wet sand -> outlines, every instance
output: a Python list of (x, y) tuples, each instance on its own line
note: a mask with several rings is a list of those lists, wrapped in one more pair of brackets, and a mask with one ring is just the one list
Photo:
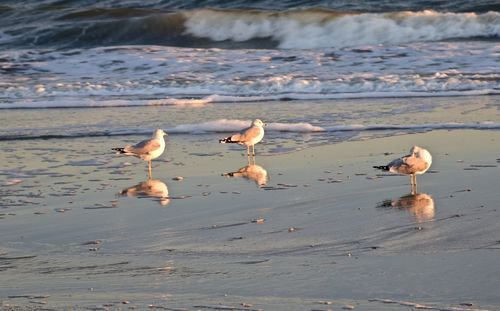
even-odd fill
[[(0, 292), (1, 310), (30, 309), (112, 310), (147, 309), (186, 310), (335, 310), (343, 309), (370, 310), (400, 310), (424, 308), (440, 310), (499, 310), (500, 266), (500, 207), (498, 203), (499, 149), (500, 131), (453, 130), (401, 135), (312, 147), (300, 151), (273, 153), (265, 141), (256, 147), (258, 167), (248, 168), (244, 149), (217, 144), (218, 134), (199, 135), (187, 144), (184, 135), (169, 135), (166, 153), (153, 163), (153, 182), (147, 183), (147, 163), (131, 158), (118, 157), (107, 151), (118, 141), (136, 141), (144, 137), (64, 139), (14, 142), (2, 150), (0, 229)], [(418, 177), (419, 196), (409, 196), (409, 178), (376, 172), (371, 166), (381, 165), (406, 152), (415, 144), (428, 148), (435, 158), (430, 172)]]

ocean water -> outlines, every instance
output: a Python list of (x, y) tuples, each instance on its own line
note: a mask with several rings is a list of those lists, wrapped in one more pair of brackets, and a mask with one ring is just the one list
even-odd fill
[[(137, 106), (169, 106), (181, 108), (193, 116), (182, 123), (180, 119), (166, 118), (159, 125), (175, 133), (218, 132), (235, 129), (255, 117), (260, 117), (269, 105), (284, 112), (290, 107), (299, 107), (300, 115), (266, 121), (280, 124), (271, 126), (270, 130), (298, 132), (334, 132), (338, 130), (371, 130), (379, 128), (399, 130), (403, 128), (500, 128), (495, 116), (458, 121), (455, 114), (432, 123), (425, 120), (400, 120), (394, 124), (383, 122), (387, 114), (381, 107), (391, 102), (393, 113), (398, 113), (398, 104), (390, 100), (399, 98), (484, 97), (488, 107), (495, 106), (500, 89), (499, 57), (500, 53), (500, 4), (496, 1), (399, 1), (396, 5), (391, 1), (154, 1), (65, 1), (47, 0), (43, 1), (3, 1), (0, 8), (0, 110), (3, 116), (0, 139), (34, 138), (38, 135), (26, 134), (26, 126), (10, 124), (12, 110), (24, 109), (30, 111), (49, 108), (59, 112), (69, 109), (81, 109), (75, 114), (84, 116), (82, 108), (101, 115), (100, 107), (122, 112)], [(95, 136), (149, 132), (153, 126), (127, 126), (132, 122), (125, 116), (123, 122), (107, 122), (108, 128), (90, 126), (90, 117), (79, 123), (89, 125), (75, 129), (74, 124), (30, 124), (42, 137), (81, 136), (88, 130)], [(353, 113), (326, 118), (324, 102), (355, 106), (349, 99), (381, 99), (368, 109), (375, 124), (362, 124), (366, 120)], [(419, 112), (442, 110), (450, 105), (444, 100), (417, 101), (410, 111)], [(196, 109), (217, 106), (239, 111), (253, 107), (253, 114), (204, 114), (201, 120)], [(227, 118), (233, 126), (227, 127)]]

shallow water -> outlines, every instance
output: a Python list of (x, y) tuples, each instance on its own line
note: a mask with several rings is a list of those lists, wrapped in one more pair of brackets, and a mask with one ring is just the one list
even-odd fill
[[(0, 118), (0, 141), (27, 139), (36, 139), (83, 137), (105, 137), (112, 140), (118, 137), (137, 135), (150, 136), (154, 128), (163, 128), (172, 135), (182, 135), (189, 141), (206, 141), (203, 135), (220, 132), (233, 132), (249, 125), (251, 119), (260, 118), (268, 123), (266, 130), (269, 147), (277, 142), (290, 142), (299, 141), (302, 146), (324, 141), (336, 142), (345, 140), (440, 129), (500, 129), (499, 96), (471, 96), (471, 97), (368, 99), (356, 99), (285, 102), (281, 101), (242, 103), (210, 103), (199, 107), (165, 106), (141, 107), (131, 107), (44, 109), (3, 109)], [(132, 98), (125, 102), (135, 103)], [(137, 138), (125, 137), (132, 140)]]

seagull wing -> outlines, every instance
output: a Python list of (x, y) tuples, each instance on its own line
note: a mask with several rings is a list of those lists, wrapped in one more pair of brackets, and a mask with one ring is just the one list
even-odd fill
[(140, 155), (147, 154), (161, 147), (160, 143), (158, 140), (154, 139), (149, 139), (151, 140), (146, 140), (139, 143), (135, 145), (126, 147), (124, 151), (135, 154)]
[(388, 164), (389, 171), (396, 173), (410, 175), (426, 169), (429, 164), (422, 159), (411, 155), (396, 159), (392, 161)]
[(261, 131), (261, 128), (256, 126), (255, 127), (251, 127), (247, 129), (240, 134), (240, 138), (239, 141), (246, 142), (244, 141), (249, 141), (254, 138), (260, 135)]
[(404, 162), (403, 158), (397, 158), (388, 163), (387, 166), (388, 167), (390, 172), (396, 173), (400, 173), (405, 174), (399, 171), (401, 167), (404, 163)]
[(253, 127), (249, 127), (242, 130), (238, 133), (237, 134), (233, 134), (230, 138), (231, 141), (236, 142), (242, 142), (244, 138), (246, 132), (252, 128)]
[(414, 174), (418, 172), (424, 171), (428, 166), (428, 164), (424, 159), (417, 157), (412, 156), (410, 157), (404, 158), (405, 165), (408, 172), (405, 174)]

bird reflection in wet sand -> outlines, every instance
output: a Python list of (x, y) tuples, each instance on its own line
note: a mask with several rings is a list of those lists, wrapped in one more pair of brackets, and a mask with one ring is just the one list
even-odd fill
[(413, 194), (408, 194), (396, 199), (390, 200), (386, 200), (378, 204), (377, 207), (382, 208), (386, 207), (393, 208), (403, 209), (407, 210), (418, 223), (429, 221), (433, 220), (435, 216), (435, 206), (433, 198), (429, 195), (425, 193), (417, 193)]
[(246, 179), (254, 181), (259, 187), (265, 186), (268, 181), (268, 174), (266, 170), (262, 166), (255, 164), (250, 164), (245, 166), (234, 172), (230, 172), (222, 174), (223, 176), (232, 177), (242, 177)]
[(169, 193), (167, 185), (161, 181), (156, 179), (148, 179), (148, 180), (141, 182), (138, 184), (122, 190), (119, 194), (123, 196), (134, 197), (152, 197), (159, 198), (159, 203), (164, 206), (168, 205), (170, 202)]

